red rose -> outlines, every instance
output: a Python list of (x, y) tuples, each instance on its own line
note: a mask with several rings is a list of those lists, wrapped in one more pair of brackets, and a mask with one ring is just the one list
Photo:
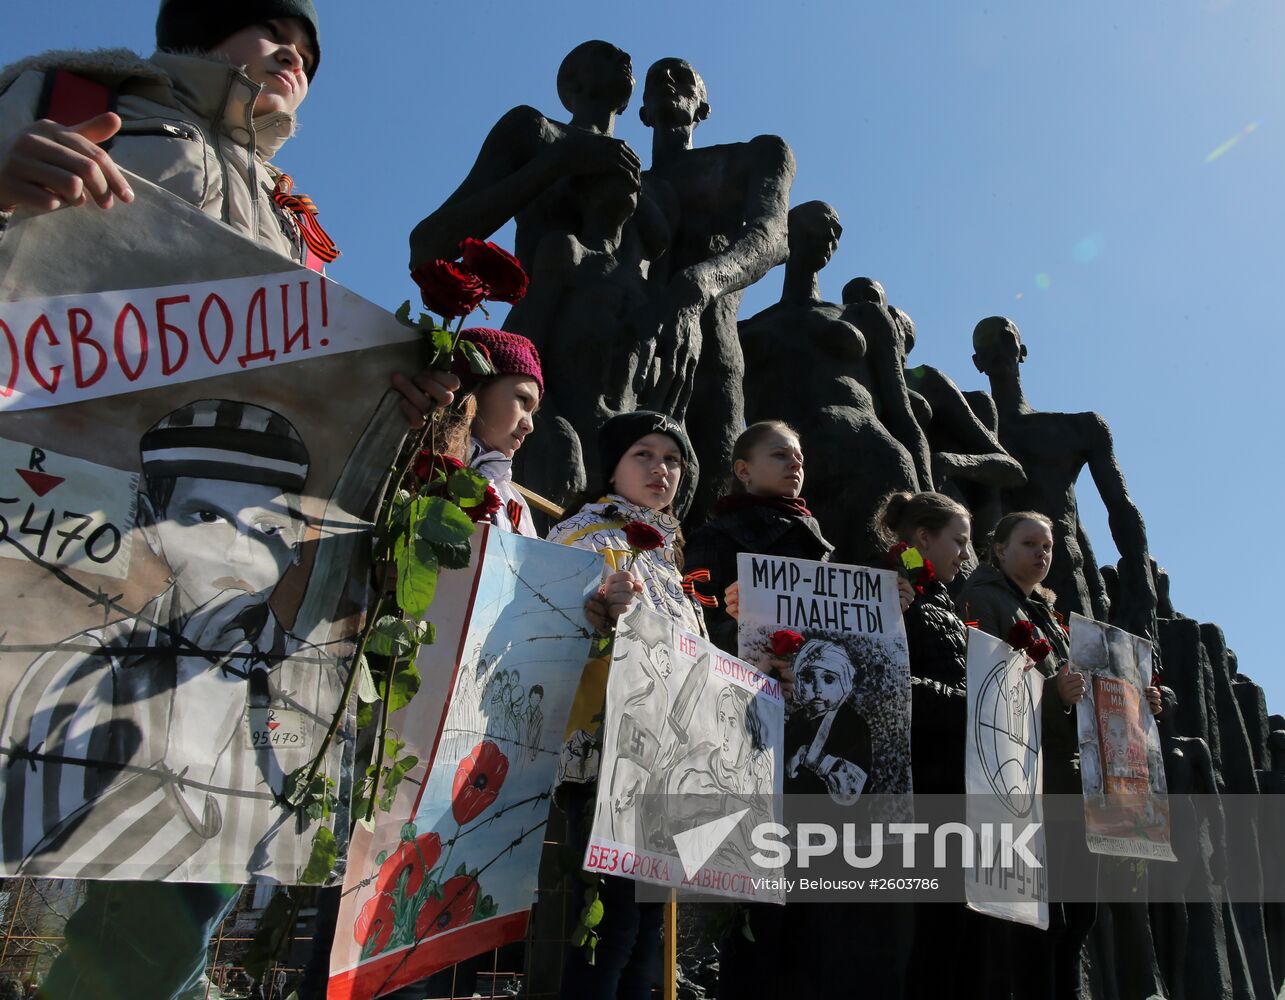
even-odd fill
[(414, 895), (420, 888), (428, 871), (435, 865), (441, 853), (441, 842), (438, 834), (429, 832), (409, 842), (403, 842), (396, 851), (391, 854), (380, 867), (376, 883), (377, 891), (395, 892), (404, 872), (408, 872), (404, 892), (407, 897)]
[(441, 898), (428, 898), (416, 918), (415, 935), (417, 940), (447, 931), (467, 923), (472, 917), (479, 889), (476, 878), (468, 875), (457, 875), (446, 881), (441, 888)]
[(774, 655), (780, 657), (796, 655), (805, 641), (802, 635), (792, 630), (782, 629), (773, 633), (770, 638), (770, 646)]
[(635, 521), (624, 524), (623, 531), (630, 547), (638, 552), (654, 550), (663, 547), (664, 539), (661, 533), (652, 526), (640, 521)]
[(494, 243), (468, 238), (461, 243), (463, 266), (474, 272), (488, 287), (486, 299), (514, 304), (521, 300), (527, 292), (528, 278), (517, 259), (512, 255)]
[(451, 261), (438, 259), (421, 265), (412, 272), (412, 278), (420, 288), (423, 302), (426, 308), (447, 318), (467, 315), (473, 311), (487, 295), (488, 287), (473, 271)]
[(1023, 650), (1030, 647), (1035, 637), (1035, 626), (1031, 621), (1024, 619), (1018, 619), (1010, 629), (1006, 640), (1014, 649)]
[(936, 580), (935, 570), (931, 560), (925, 559), (922, 566), (919, 570), (918, 581), (920, 585), (925, 585)]
[(394, 897), (386, 892), (379, 892), (364, 904), (354, 922), (354, 938), (367, 956), (377, 954), (386, 947), (393, 932)]
[(464, 467), (464, 463), (452, 456), (441, 454), (435, 454), (427, 450), (421, 450), (417, 456), (412, 466), (412, 473), (421, 482), (429, 482), (434, 478), (435, 474), (440, 472), (444, 477), (449, 476), (451, 472)]
[(909, 548), (908, 542), (900, 541), (889, 550), (885, 556), (885, 563), (888, 569), (901, 570), (902, 566), (900, 555)]
[(462, 826), (473, 820), (495, 801), (506, 777), (509, 765), (507, 758), (495, 742), (487, 740), (478, 744), (469, 755), (460, 761), (453, 780), (452, 809), (456, 822)]
[(503, 507), (503, 502), (492, 486), (488, 485), (483, 500), (474, 506), (462, 508), (472, 521), (476, 523), (488, 519)]
[(1033, 641), (1026, 651), (1029, 657), (1033, 663), (1040, 663), (1049, 655), (1052, 650), (1051, 645), (1046, 639), (1040, 638)]

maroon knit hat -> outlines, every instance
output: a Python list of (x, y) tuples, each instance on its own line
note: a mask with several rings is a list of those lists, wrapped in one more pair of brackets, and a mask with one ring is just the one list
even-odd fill
[(545, 390), (540, 359), (534, 344), (524, 336), (496, 329), (476, 327), (462, 330), (459, 338), (485, 348), (497, 373), (529, 376), (537, 382), (542, 398)]

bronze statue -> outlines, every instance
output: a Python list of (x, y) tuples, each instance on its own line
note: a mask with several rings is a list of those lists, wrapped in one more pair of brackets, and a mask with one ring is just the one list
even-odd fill
[(807, 202), (789, 212), (789, 257), (780, 301), (740, 324), (740, 341), (746, 357), (745, 398), (747, 421), (782, 419), (798, 428), (807, 460), (807, 492), (811, 508), (836, 548), (834, 558), (845, 563), (874, 557), (883, 548), (871, 525), (879, 500), (890, 490), (917, 490), (918, 484), (911, 457), (876, 418), (864, 333), (845, 317), (845, 307), (822, 300), (817, 275), (833, 255), (842, 229), (835, 211), (823, 202)]
[[(795, 171), (794, 157), (784, 139), (766, 134), (747, 141), (693, 149), (694, 131), (710, 112), (705, 83), (691, 65), (680, 59), (665, 57), (648, 69), (639, 117), (653, 131), (652, 164), (644, 176), (644, 191), (654, 196), (663, 209), (673, 235), (669, 252), (652, 266), (648, 279), (655, 283), (663, 319), (655, 355), (642, 363), (640, 402), (686, 421), (694, 447), (704, 469), (729, 470), (732, 445), (744, 424), (741, 385), (745, 367), (737, 334), (737, 313), (743, 290), (785, 259), (789, 191)], [(699, 485), (691, 520), (699, 523), (717, 495), (719, 476), (707, 475)]]
[[(1072, 611), (1104, 621), (1109, 620), (1137, 636), (1156, 637), (1156, 595), (1150, 572), (1145, 527), (1140, 513), (1130, 497), (1114, 452), (1109, 426), (1097, 413), (1052, 413), (1036, 411), (1027, 401), (1021, 388), (1020, 367), (1028, 353), (1015, 324), (1002, 317), (990, 317), (978, 323), (973, 333), (974, 362), (979, 371), (987, 375), (999, 414), (999, 439), (1006, 451), (1022, 465), (1028, 480), (1026, 486), (1004, 490), (1003, 499), (1008, 510), (1031, 509), (1044, 513), (1053, 521), (1055, 549), (1047, 584), (1058, 594), (1058, 609), (1068, 616)], [(1121, 555), (1119, 605), (1109, 617), (1090, 598), (1089, 580), (1100, 589), (1101, 579), (1085, 550), (1075, 495), (1076, 479), (1087, 464), (1108, 512), (1113, 539)]]

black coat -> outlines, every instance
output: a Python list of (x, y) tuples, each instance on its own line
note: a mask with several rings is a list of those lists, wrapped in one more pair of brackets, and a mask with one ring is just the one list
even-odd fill
[(967, 723), (966, 680), (967, 627), (955, 612), (954, 605), (944, 586), (937, 580), (925, 585), (924, 593), (918, 595), (905, 614), (912, 687), (911, 741), (913, 788), (916, 793), (944, 794), (964, 792), (964, 754)]
[(718, 599), (718, 608), (705, 607), (706, 622), (711, 640), (720, 648), (735, 655), (737, 651), (737, 624), (723, 610), (723, 595), (726, 588), (737, 579), (737, 555), (747, 553), (825, 561), (834, 548), (823, 536), (815, 518), (796, 515), (768, 505), (747, 507), (716, 515), (691, 535), (684, 546), (684, 569), (687, 574), (700, 569), (708, 569), (711, 575), (710, 582), (696, 584), (700, 592)]

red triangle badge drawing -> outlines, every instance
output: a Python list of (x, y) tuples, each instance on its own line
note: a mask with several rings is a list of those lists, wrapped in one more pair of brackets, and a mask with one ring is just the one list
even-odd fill
[(33, 470), (19, 468), (15, 470), (37, 496), (42, 497), (65, 481), (65, 477), (61, 477)]

